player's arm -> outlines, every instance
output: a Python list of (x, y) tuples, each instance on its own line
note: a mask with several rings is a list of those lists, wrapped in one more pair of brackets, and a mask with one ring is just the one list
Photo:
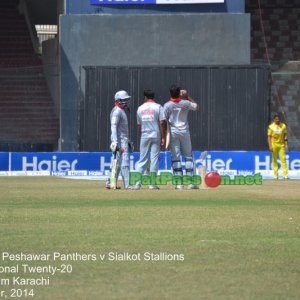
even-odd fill
[(165, 146), (166, 132), (167, 124), (166, 120), (160, 120), (159, 127), (160, 125), (161, 137), (161, 145), (160, 143), (161, 149), (163, 149), (165, 148)]
[(272, 152), (273, 151), (272, 142), (272, 138), (269, 134), (268, 136), (268, 146), (270, 151)]
[(190, 109), (193, 110), (197, 110), (198, 106), (198, 105), (194, 99), (189, 95), (187, 90), (184, 89), (180, 91), (180, 97), (183, 99), (187, 100), (191, 102)]
[(137, 118), (137, 122), (139, 134), (141, 131), (141, 127), (142, 121), (140, 117), (139, 110), (138, 108), (136, 116)]
[(284, 135), (284, 139), (285, 147), (286, 151), (288, 151), (288, 140), (286, 132)]
[(166, 140), (167, 122), (165, 114), (165, 111), (163, 107), (161, 106), (159, 106), (159, 126), (161, 134), (161, 145), (160, 143), (161, 150), (165, 150)]
[(267, 131), (267, 138), (269, 150), (272, 152), (273, 151), (272, 142), (272, 131), (270, 127), (269, 127)]
[(117, 125), (115, 124), (111, 124), (111, 142), (117, 142)]
[(141, 134), (141, 129), (142, 131), (141, 124), (138, 123), (137, 125), (138, 129), (138, 134)]
[(116, 152), (118, 145), (117, 128), (119, 120), (118, 116), (112, 116), (111, 121), (111, 143), (110, 150), (111, 148), (112, 152)]
[(284, 142), (285, 150), (288, 151), (288, 141), (287, 132), (287, 128), (285, 124), (284, 124), (283, 128), (283, 132)]
[(198, 105), (194, 100), (192, 101), (188, 99), (190, 102), (190, 110), (196, 111), (197, 109), (198, 111)]

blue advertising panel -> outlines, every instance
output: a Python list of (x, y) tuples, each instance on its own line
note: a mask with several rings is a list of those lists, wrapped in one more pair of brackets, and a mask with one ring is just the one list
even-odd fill
[(0, 171), (8, 171), (9, 167), (9, 153), (5, 152), (0, 152)]
[[(24, 174), (35, 173), (32, 175), (48, 175), (65, 176), (69, 175), (78, 176), (103, 176), (108, 175), (111, 162), (111, 153), (107, 152), (60, 152), (42, 153), (17, 152), (13, 153), (0, 153), (0, 171), (6, 171), (21, 172), (20, 175)], [(201, 151), (194, 151), (194, 156), (196, 168), (202, 165), (206, 166), (207, 172), (212, 171), (216, 171), (222, 174), (236, 175), (237, 174), (249, 174), (261, 173), (264, 178), (273, 178), (273, 173), (271, 163), (271, 157), (270, 152), (264, 151), (209, 151), (204, 161), (200, 160)], [(300, 178), (300, 152), (288, 152), (286, 157), (290, 178)], [(159, 170), (171, 170), (171, 156), (169, 151), (160, 153), (160, 159)], [(139, 158), (139, 152), (130, 153), (130, 169), (135, 171), (135, 166)]]
[(12, 153), (12, 161), (11, 170), (20, 171), (46, 171), (61, 172), (65, 171), (86, 170), (99, 170), (104, 171), (104, 169), (109, 169), (111, 157), (111, 153), (83, 152), (70, 152), (40, 153), (35, 153), (20, 152), (16, 153)]
[[(111, 159), (112, 157), (110, 152), (71, 152), (41, 153), (16, 152), (11, 154), (11, 171), (32, 171), (36, 172), (43, 171), (55, 172), (53, 174), (61, 175), (65, 174), (59, 172), (74, 171), (94, 171), (101, 172), (98, 174), (103, 174), (110, 169)], [(170, 167), (170, 152), (161, 152), (159, 168), (163, 170)], [(130, 162), (130, 167), (133, 171), (135, 169), (135, 165), (139, 158), (139, 152), (135, 152), (129, 154)]]
[[(258, 170), (262, 171), (271, 170), (271, 155), (269, 151), (209, 151), (206, 158), (206, 162), (205, 162), (207, 170), (219, 170), (223, 169), (232, 170)], [(287, 163), (290, 170), (300, 170), (300, 152), (288, 152), (286, 156)], [(196, 162), (201, 152), (196, 151), (195, 156)], [(281, 162), (278, 160), (279, 164)]]
[(104, 5), (111, 5), (115, 4), (119, 5), (123, 4), (127, 5), (132, 4), (198, 4), (202, 3), (203, 4), (220, 3), (224, 3), (224, 0), (90, 0), (90, 4), (95, 5), (99, 4)]
[[(209, 151), (204, 164), (208, 172), (211, 171), (216, 171), (222, 174), (236, 175), (240, 174), (245, 175), (253, 175), (260, 172), (263, 178), (273, 178), (272, 161), (270, 152), (266, 151)], [(296, 178), (300, 179), (300, 152), (287, 152), (286, 159), (289, 171), (289, 178)], [(195, 152), (196, 165), (198, 160), (199, 152)], [(280, 169), (280, 162), (278, 157), (278, 164)], [(281, 175), (281, 171), (279, 171), (279, 175)]]

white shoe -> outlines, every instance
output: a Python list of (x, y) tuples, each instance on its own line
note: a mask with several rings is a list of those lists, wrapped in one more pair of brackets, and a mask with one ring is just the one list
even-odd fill
[(191, 184), (189, 185), (188, 185), (187, 189), (191, 190), (194, 189), (199, 189), (199, 186)]
[(184, 186), (182, 185), (175, 185), (175, 189), (178, 190), (183, 190), (184, 188)]
[(141, 189), (141, 185), (137, 184), (138, 185), (134, 185), (133, 188), (135, 190), (140, 190)]
[(110, 179), (107, 179), (105, 186), (106, 189), (110, 189)]
[(132, 190), (139, 190), (141, 187), (138, 185), (132, 185), (134, 186), (129, 186), (125, 189)]
[(154, 185), (150, 185), (149, 188), (149, 190), (159, 190), (160, 188), (158, 186)]

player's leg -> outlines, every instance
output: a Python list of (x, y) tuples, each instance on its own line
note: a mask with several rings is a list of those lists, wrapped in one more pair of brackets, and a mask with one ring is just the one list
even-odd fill
[(109, 175), (106, 181), (105, 187), (107, 188), (105, 189), (110, 189), (111, 187), (111, 181), (112, 171), (114, 167), (114, 156), (112, 153), (111, 162), (111, 163), (109, 171)]
[(129, 157), (128, 140), (126, 139), (125, 139), (121, 140), (120, 158), (121, 172), (124, 188), (127, 189), (129, 188), (129, 176), (130, 168)]
[(274, 144), (272, 144), (273, 151), (272, 152), (272, 165), (274, 173), (274, 179), (278, 179), (278, 164), (277, 159), (278, 151), (278, 147)]
[[(205, 182), (206, 170), (206, 164), (204, 163), (205, 159), (206, 161), (207, 151), (203, 151), (200, 156), (199, 160), (200, 166), (198, 168), (198, 173), (201, 177), (201, 185), (204, 189), (205, 188), (207, 187)], [(194, 166), (196, 163), (194, 159), (194, 161)], [(195, 165), (194, 170), (196, 169), (196, 166)]]
[[(140, 158), (136, 166), (136, 171), (142, 174), (144, 174), (147, 168), (149, 162), (150, 154), (150, 150), (151, 142), (149, 138), (142, 138), (140, 142)], [(138, 189), (141, 187), (141, 182), (139, 181), (135, 184), (135, 188)]]
[[(180, 139), (182, 154), (185, 159), (186, 173), (187, 176), (193, 176), (194, 174), (194, 160), (192, 152), (192, 146), (191, 141), (190, 134), (191, 133), (187, 132), (183, 134), (182, 134)], [(191, 184), (187, 187), (190, 189), (198, 189), (199, 187), (195, 185)]]
[[(180, 143), (180, 139), (178, 135), (174, 133), (171, 133), (171, 155), (172, 165), (173, 175), (176, 176), (183, 176), (182, 166), (181, 161), (181, 154)], [(177, 185), (176, 184), (175, 189), (183, 189), (183, 185)]]
[(110, 176), (110, 189), (118, 189), (117, 183), (120, 171), (120, 153), (121, 152), (117, 151), (114, 153), (113, 154), (111, 167)]
[(283, 178), (286, 179), (288, 178), (288, 169), (286, 161), (286, 156), (285, 149), (284, 145), (281, 145), (278, 152), (279, 154), (279, 156), (283, 172)]
[[(160, 139), (153, 138), (151, 139), (150, 154), (150, 162), (151, 160), (150, 169), (150, 175), (151, 173), (155, 173), (157, 174), (159, 166), (160, 147)], [(149, 188), (155, 190), (160, 188), (156, 185), (150, 185)]]
[(154, 172), (157, 173), (158, 171), (159, 165), (160, 147), (160, 139), (153, 138), (151, 139), (150, 152), (150, 158), (151, 162), (150, 167), (150, 173)]
[[(116, 175), (115, 175), (116, 177), (116, 184), (117, 184), (121, 169), (121, 164), (122, 160), (120, 151), (118, 151), (117, 154), (116, 158), (117, 157)], [(121, 187), (116, 187), (119, 188)]]
[(118, 150), (113, 153), (112, 153), (110, 170), (110, 174), (106, 182), (106, 189), (119, 189), (119, 187), (117, 185), (117, 183), (120, 171), (120, 151)]
[(180, 141), (181, 149), (182, 154), (185, 159), (186, 165), (186, 175), (191, 176), (195, 175), (194, 174), (194, 162), (192, 152), (192, 147), (191, 143), (190, 134), (188, 131), (186, 134), (182, 134), (180, 137)]

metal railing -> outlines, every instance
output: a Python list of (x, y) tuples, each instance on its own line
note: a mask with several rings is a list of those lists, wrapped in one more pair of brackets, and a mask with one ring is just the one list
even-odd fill
[(57, 25), (35, 25), (36, 31), (37, 31), (37, 35), (39, 40), (39, 45), (41, 46), (43, 42), (49, 39), (55, 38), (57, 34)]

